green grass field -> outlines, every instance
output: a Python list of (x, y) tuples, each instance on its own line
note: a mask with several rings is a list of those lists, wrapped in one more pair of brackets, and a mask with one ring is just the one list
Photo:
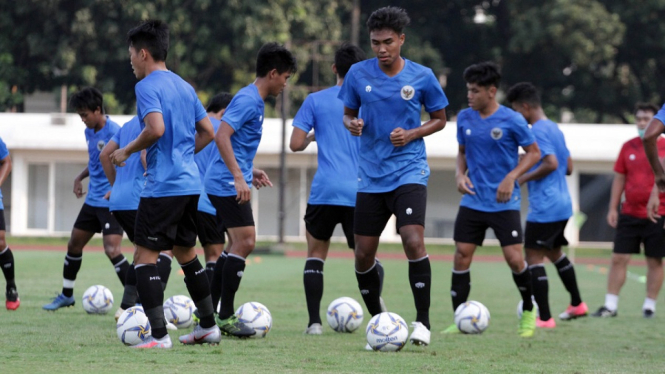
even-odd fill
[[(323, 336), (303, 336), (307, 318), (302, 281), (304, 259), (273, 256), (251, 257), (235, 303), (258, 300), (269, 308), (273, 316), (273, 328), (266, 339), (244, 340), (224, 339), (218, 347), (174, 345), (173, 349), (162, 351), (136, 351), (122, 345), (116, 336), (113, 314), (120, 301), (122, 288), (108, 260), (99, 252), (85, 253), (75, 292), (77, 306), (52, 313), (43, 311), (41, 307), (60, 290), (64, 251), (15, 251), (18, 284), (22, 305), (16, 313), (0, 308), (0, 373), (138, 372), (180, 373), (189, 372), (262, 372), (406, 372), (607, 373), (665, 372), (662, 345), (662, 315), (648, 321), (641, 317), (641, 306), (644, 296), (644, 284), (628, 279), (622, 293), (618, 318), (601, 320), (588, 318), (570, 322), (557, 321), (557, 328), (550, 331), (539, 330), (533, 339), (518, 338), (515, 310), (519, 298), (508, 268), (504, 263), (475, 263), (472, 267), (471, 299), (481, 301), (490, 309), (492, 317), (489, 329), (479, 336), (445, 336), (437, 333), (453, 321), (449, 293), (451, 263), (433, 262), (433, 285), (431, 314), (432, 344), (425, 348), (408, 346), (400, 353), (364, 352), (364, 327), (370, 318), (366, 314), (362, 329), (352, 334), (337, 334), (327, 327), (324, 313), (328, 303), (339, 296), (350, 296), (362, 303), (355, 280), (352, 260), (330, 260), (326, 262), (323, 306), (324, 332)], [(398, 313), (409, 323), (416, 317), (407, 277), (406, 261), (385, 260), (386, 275), (384, 298), (390, 311)], [(87, 315), (79, 304), (84, 289), (95, 284), (103, 284), (112, 290), (116, 303), (111, 313), (103, 316)], [(577, 272), (583, 298), (593, 310), (604, 301), (606, 276), (585, 265), (578, 265)], [(567, 306), (568, 298), (552, 264), (547, 266), (550, 282), (550, 296), (553, 314), (557, 315)], [(165, 295), (187, 294), (179, 268), (175, 265)], [(644, 267), (631, 267), (633, 273), (644, 274)], [(178, 332), (171, 332), (172, 339), (177, 342)]]

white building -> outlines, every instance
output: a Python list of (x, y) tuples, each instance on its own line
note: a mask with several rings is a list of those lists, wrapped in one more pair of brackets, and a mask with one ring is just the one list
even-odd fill
[[(10, 150), (13, 163), (12, 175), (2, 187), (8, 231), (13, 235), (36, 236), (53, 236), (68, 235), (84, 199), (76, 199), (72, 191), (74, 177), (86, 166), (88, 157), (83, 124), (76, 114), (17, 114), (1, 113), (0, 118), (0, 135)], [(579, 241), (607, 242), (611, 240), (613, 231), (605, 224), (605, 219), (613, 165), (623, 142), (637, 135), (634, 125), (568, 125), (560, 126), (566, 137), (574, 162), (574, 171), (568, 180), (575, 210), (580, 210), (588, 216), (588, 221), (579, 231), (572, 222), (568, 227), (567, 236), (573, 245)], [(426, 237), (429, 242), (451, 242), (453, 226), (461, 196), (456, 190), (454, 174), (455, 160), (458, 148), (455, 123), (448, 123), (445, 129), (427, 138), (426, 143), (429, 162), (432, 171), (429, 183)], [(276, 187), (255, 191), (252, 202), (259, 239), (276, 239), (278, 223), (278, 200), (279, 156), (281, 144), (281, 119), (265, 119), (263, 137), (255, 162), (256, 167), (266, 170)], [(286, 228), (287, 240), (304, 240), (305, 229), (303, 220), (311, 181), (317, 166), (316, 143), (304, 152), (298, 153), (287, 151)], [(392, 221), (384, 232), (385, 239), (398, 241)], [(122, 125), (132, 116), (110, 116), (113, 120)], [(523, 220), (526, 215), (526, 199), (523, 199)], [(290, 137), (291, 125), (287, 129), (287, 142)], [(338, 227), (338, 239), (342, 239), (341, 231)], [(490, 230), (487, 237), (494, 238)]]

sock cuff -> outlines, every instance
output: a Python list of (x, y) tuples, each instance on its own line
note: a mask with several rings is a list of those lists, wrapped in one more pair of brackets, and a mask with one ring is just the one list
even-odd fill
[(9, 251), (9, 247), (7, 246), (6, 248), (1, 251), (0, 250), (0, 255), (2, 255)]
[(73, 260), (73, 261), (82, 260), (82, 255), (78, 256), (78, 257), (70, 255), (71, 254), (66, 254), (66, 259)]
[(462, 274), (466, 274), (470, 273), (470, 268), (466, 270), (455, 270), (453, 267), (452, 272), (453, 274), (462, 275)]
[(529, 267), (526, 261), (524, 261), (524, 269), (520, 272), (518, 273), (513, 271), (512, 273), (515, 275), (521, 275), (528, 271), (529, 269)]
[(377, 263), (375, 262), (368, 270), (361, 272), (356, 269), (356, 274), (360, 274), (362, 275), (367, 274), (376, 268)]
[(317, 261), (323, 263), (324, 263), (326, 262), (322, 259), (314, 257), (308, 257), (307, 259), (306, 257), (306, 262), (313, 261)]
[(243, 262), (247, 261), (246, 260), (246, 259), (238, 255), (229, 253), (228, 255), (227, 253), (227, 259), (231, 259), (234, 258)]
[(214, 266), (216, 265), (216, 261), (207, 261), (206, 264), (206, 266)]
[(194, 257), (192, 260), (184, 264), (182, 264), (180, 265), (182, 269), (183, 269), (190, 266), (197, 264), (201, 267), (201, 265), (199, 261), (198, 257)]
[(536, 264), (530, 265), (528, 267), (529, 269), (542, 268), (544, 269), (544, 264), (542, 263), (538, 263), (540, 264)]
[(162, 261), (163, 260), (167, 259), (168, 261), (172, 261), (172, 257), (165, 253), (160, 253), (159, 256), (162, 257)]
[(121, 265), (122, 263), (127, 262), (127, 260), (124, 255), (120, 255), (112, 259), (111, 260), (112, 264), (115, 266)]
[(228, 255), (228, 253), (225, 249), (220, 255), (220, 257), (227, 257)]
[(135, 270), (139, 270), (140, 268), (147, 267), (152, 267), (157, 268), (156, 264), (135, 264), (134, 266)]
[(426, 260), (429, 258), (429, 255), (424, 255), (426, 256), (413, 260), (408, 260), (409, 263), (415, 263)]
[(567, 258), (566, 254), (564, 253), (562, 253), (561, 257), (554, 262), (555, 265), (557, 265), (565, 259)]

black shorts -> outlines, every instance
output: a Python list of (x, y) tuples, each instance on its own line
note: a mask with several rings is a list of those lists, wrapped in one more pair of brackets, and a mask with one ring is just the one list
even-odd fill
[(402, 227), (408, 225), (419, 225), (424, 227), (427, 201), (427, 186), (418, 184), (405, 184), (392, 191), (381, 193), (368, 193), (358, 192), (357, 195), (354, 219), (354, 233), (358, 235), (367, 236), (380, 236), (391, 216), (394, 214), (397, 219), (396, 226), (397, 232)]
[(349, 248), (354, 249), (355, 245), (353, 229), (354, 225), (354, 207), (333, 205), (312, 205), (308, 204), (304, 220), (306, 224), (306, 228), (310, 235), (316, 239), (324, 241), (330, 240), (337, 224), (341, 224), (344, 233), (346, 237)]
[(183, 196), (172, 196), (147, 198), (141, 197), (136, 217), (135, 230), (135, 244), (156, 251), (171, 250), (173, 246), (194, 247), (196, 243), (197, 230), (196, 223), (196, 216), (199, 195), (187, 195)]
[(4, 209), (3, 209), (1, 210), (0, 211), (0, 231), (6, 231), (6, 226), (4, 214)]
[(94, 207), (84, 203), (74, 224), (74, 228), (88, 232), (101, 233), (104, 235), (122, 235), (123, 231), (119, 224), (110, 212), (109, 208), (101, 207)]
[(135, 230), (135, 226), (136, 220), (137, 210), (118, 210), (116, 211), (112, 211), (111, 213), (117, 221), (127, 235), (130, 241), (134, 244)]
[(225, 229), (217, 217), (217, 216), (207, 213), (198, 210), (196, 214), (197, 224), (197, 235), (202, 246), (205, 246), (215, 244), (225, 244), (225, 234), (224, 236)]
[(502, 247), (522, 243), (523, 235), (521, 224), (520, 211), (516, 210), (510, 210), (495, 212), (484, 212), (460, 206), (456, 219), (454, 229), (454, 242), (471, 243), (481, 246), (484, 240), (486, 231), (489, 227), (493, 230)]
[(564, 235), (564, 230), (569, 220), (563, 220), (561, 221), (549, 222), (545, 223), (531, 222), (527, 221), (525, 231), (525, 248), (530, 249), (556, 249), (568, 245), (568, 242)]
[(644, 251), (646, 257), (660, 258), (665, 257), (665, 241), (663, 237), (664, 232), (663, 227), (665, 217), (661, 217), (656, 224), (648, 219), (644, 219), (622, 214), (619, 217), (615, 235), (613, 252), (620, 254), (639, 254), (641, 244), (644, 244)]
[(228, 196), (222, 197), (214, 195), (208, 194), (209, 198), (217, 213), (217, 217), (220, 222), (226, 229), (240, 227), (255, 226), (252, 210), (250, 201), (244, 204), (239, 204), (236, 200), (236, 196)]

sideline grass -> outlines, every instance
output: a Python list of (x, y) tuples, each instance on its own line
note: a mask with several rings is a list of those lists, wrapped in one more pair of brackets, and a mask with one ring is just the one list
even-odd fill
[[(366, 314), (362, 330), (352, 334), (336, 334), (325, 325), (323, 337), (302, 336), (307, 319), (302, 282), (303, 259), (279, 257), (251, 257), (237, 298), (237, 304), (254, 300), (264, 303), (271, 310), (274, 320), (273, 329), (266, 339), (241, 341), (224, 339), (219, 347), (187, 347), (179, 345), (168, 351), (136, 351), (123, 346), (116, 337), (113, 313), (103, 316), (86, 315), (79, 304), (84, 289), (94, 284), (103, 284), (111, 289), (119, 306), (121, 286), (109, 262), (102, 253), (86, 253), (75, 291), (76, 307), (49, 313), (40, 309), (61, 287), (62, 253), (51, 251), (16, 251), (17, 278), (22, 304), (16, 313), (0, 308), (0, 373), (143, 372), (175, 373), (190, 372), (327, 372), (331, 373), (364, 372), (526, 372), (567, 373), (664, 372), (665, 366), (662, 356), (661, 316), (648, 320), (642, 318), (640, 309), (644, 295), (644, 285), (628, 280), (623, 290), (618, 318), (601, 320), (589, 318), (570, 322), (557, 321), (558, 325), (554, 331), (539, 330), (533, 339), (518, 338), (515, 311), (518, 295), (507, 267), (504, 263), (475, 263), (472, 268), (473, 286), (470, 299), (482, 301), (491, 311), (492, 319), (489, 329), (480, 336), (444, 336), (437, 333), (451, 323), (452, 317), (449, 294), (450, 263), (433, 262), (432, 321), (432, 344), (425, 348), (409, 346), (397, 354), (384, 354), (364, 351), (364, 327), (369, 318)], [(407, 280), (408, 268), (405, 261), (385, 260), (386, 278), (384, 296), (389, 309), (411, 322), (416, 314)], [(350, 296), (363, 303), (357, 288), (351, 260), (328, 260), (325, 269), (326, 280), (322, 308), (338, 296)], [(603, 299), (606, 277), (580, 266), (577, 271), (583, 297), (592, 309), (598, 307)], [(554, 268), (549, 265), (552, 314), (558, 314), (567, 305), (568, 299)], [(175, 265), (165, 295), (187, 294), (183, 279)], [(634, 267), (630, 270), (643, 275), (645, 269)], [(172, 340), (177, 341), (178, 333), (171, 333)]]

